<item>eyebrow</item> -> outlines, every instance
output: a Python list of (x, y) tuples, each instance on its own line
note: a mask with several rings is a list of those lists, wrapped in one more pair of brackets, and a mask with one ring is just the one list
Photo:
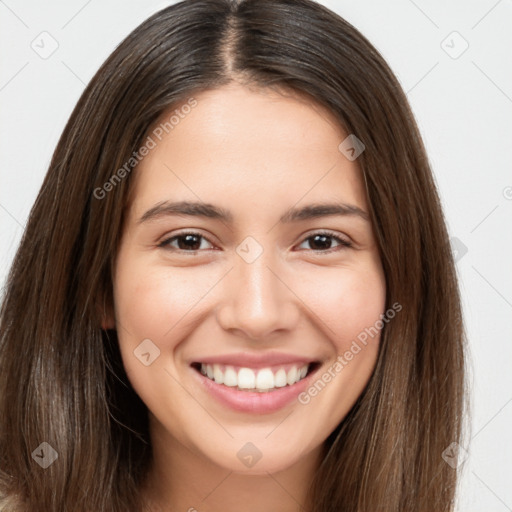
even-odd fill
[[(139, 224), (168, 216), (177, 215), (182, 215), (209, 218), (223, 221), (227, 223), (233, 223), (234, 216), (231, 212), (223, 208), (208, 203), (184, 201), (178, 202), (172, 202), (164, 201), (157, 204), (145, 212), (138, 221)], [(299, 208), (291, 208), (282, 215), (279, 220), (282, 223), (289, 223), (307, 220), (327, 216), (355, 216), (369, 222), (369, 214), (357, 206), (343, 203), (315, 203)]]

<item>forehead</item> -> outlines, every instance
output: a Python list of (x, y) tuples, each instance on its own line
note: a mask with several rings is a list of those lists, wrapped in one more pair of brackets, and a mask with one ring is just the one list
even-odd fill
[(219, 204), (236, 204), (243, 209), (272, 209), (293, 205), (306, 196), (309, 201), (338, 200), (357, 204), (362, 207), (366, 204), (359, 167), (340, 153), (338, 147), (346, 135), (335, 116), (325, 108), (313, 102), (310, 98), (285, 91), (284, 95), (268, 89), (253, 90), (239, 85), (230, 85), (218, 89), (205, 91), (192, 95), (196, 105), (192, 108), (181, 108), (184, 103), (167, 110), (149, 132), (156, 145), (136, 167), (134, 203), (140, 208), (165, 200), (199, 200)]

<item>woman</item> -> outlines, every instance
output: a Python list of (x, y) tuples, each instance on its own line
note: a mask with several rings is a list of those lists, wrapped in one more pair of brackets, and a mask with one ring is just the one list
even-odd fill
[(457, 471), (442, 455), (461, 441), (464, 406), (464, 334), (455, 272), (443, 215), (425, 150), (403, 91), (381, 56), (357, 30), (330, 10), (309, 0), (188, 0), (159, 11), (131, 33), (105, 62), (82, 95), (60, 139), (9, 275), (1, 315), (0, 370), (0, 494), (5, 511), (247, 510), (314, 511), (451, 511), (454, 505)]

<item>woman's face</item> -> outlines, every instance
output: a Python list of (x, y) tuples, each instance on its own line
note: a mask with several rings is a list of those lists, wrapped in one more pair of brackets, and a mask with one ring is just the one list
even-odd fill
[[(182, 108), (168, 126), (149, 133), (155, 144), (133, 172), (134, 190), (116, 263), (114, 291), (115, 318), (110, 320), (117, 330), (123, 362), (131, 384), (149, 409), (151, 433), (162, 445), (177, 447), (204, 461), (233, 471), (260, 474), (286, 469), (315, 452), (346, 415), (367, 384), (377, 359), (379, 335), (361, 336), (380, 319), (385, 307), (385, 279), (371, 226), (363, 182), (357, 165), (337, 148), (346, 137), (330, 113), (298, 96), (283, 96), (269, 90), (255, 92), (236, 84), (196, 94), (194, 106)], [(337, 213), (322, 208), (312, 209), (311, 205), (338, 205)], [(161, 119), (168, 122), (172, 111)]]

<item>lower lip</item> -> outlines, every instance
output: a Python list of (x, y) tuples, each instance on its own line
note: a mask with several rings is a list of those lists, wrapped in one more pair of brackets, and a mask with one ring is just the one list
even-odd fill
[(280, 410), (294, 401), (310, 384), (312, 376), (317, 372), (317, 368), (310, 372), (306, 377), (292, 385), (287, 385), (281, 388), (276, 388), (272, 391), (264, 392), (258, 392), (240, 391), (235, 387), (231, 387), (219, 384), (205, 376), (195, 369), (191, 368), (193, 372), (199, 380), (204, 389), (222, 404), (236, 411), (241, 412), (259, 414), (267, 414)]

